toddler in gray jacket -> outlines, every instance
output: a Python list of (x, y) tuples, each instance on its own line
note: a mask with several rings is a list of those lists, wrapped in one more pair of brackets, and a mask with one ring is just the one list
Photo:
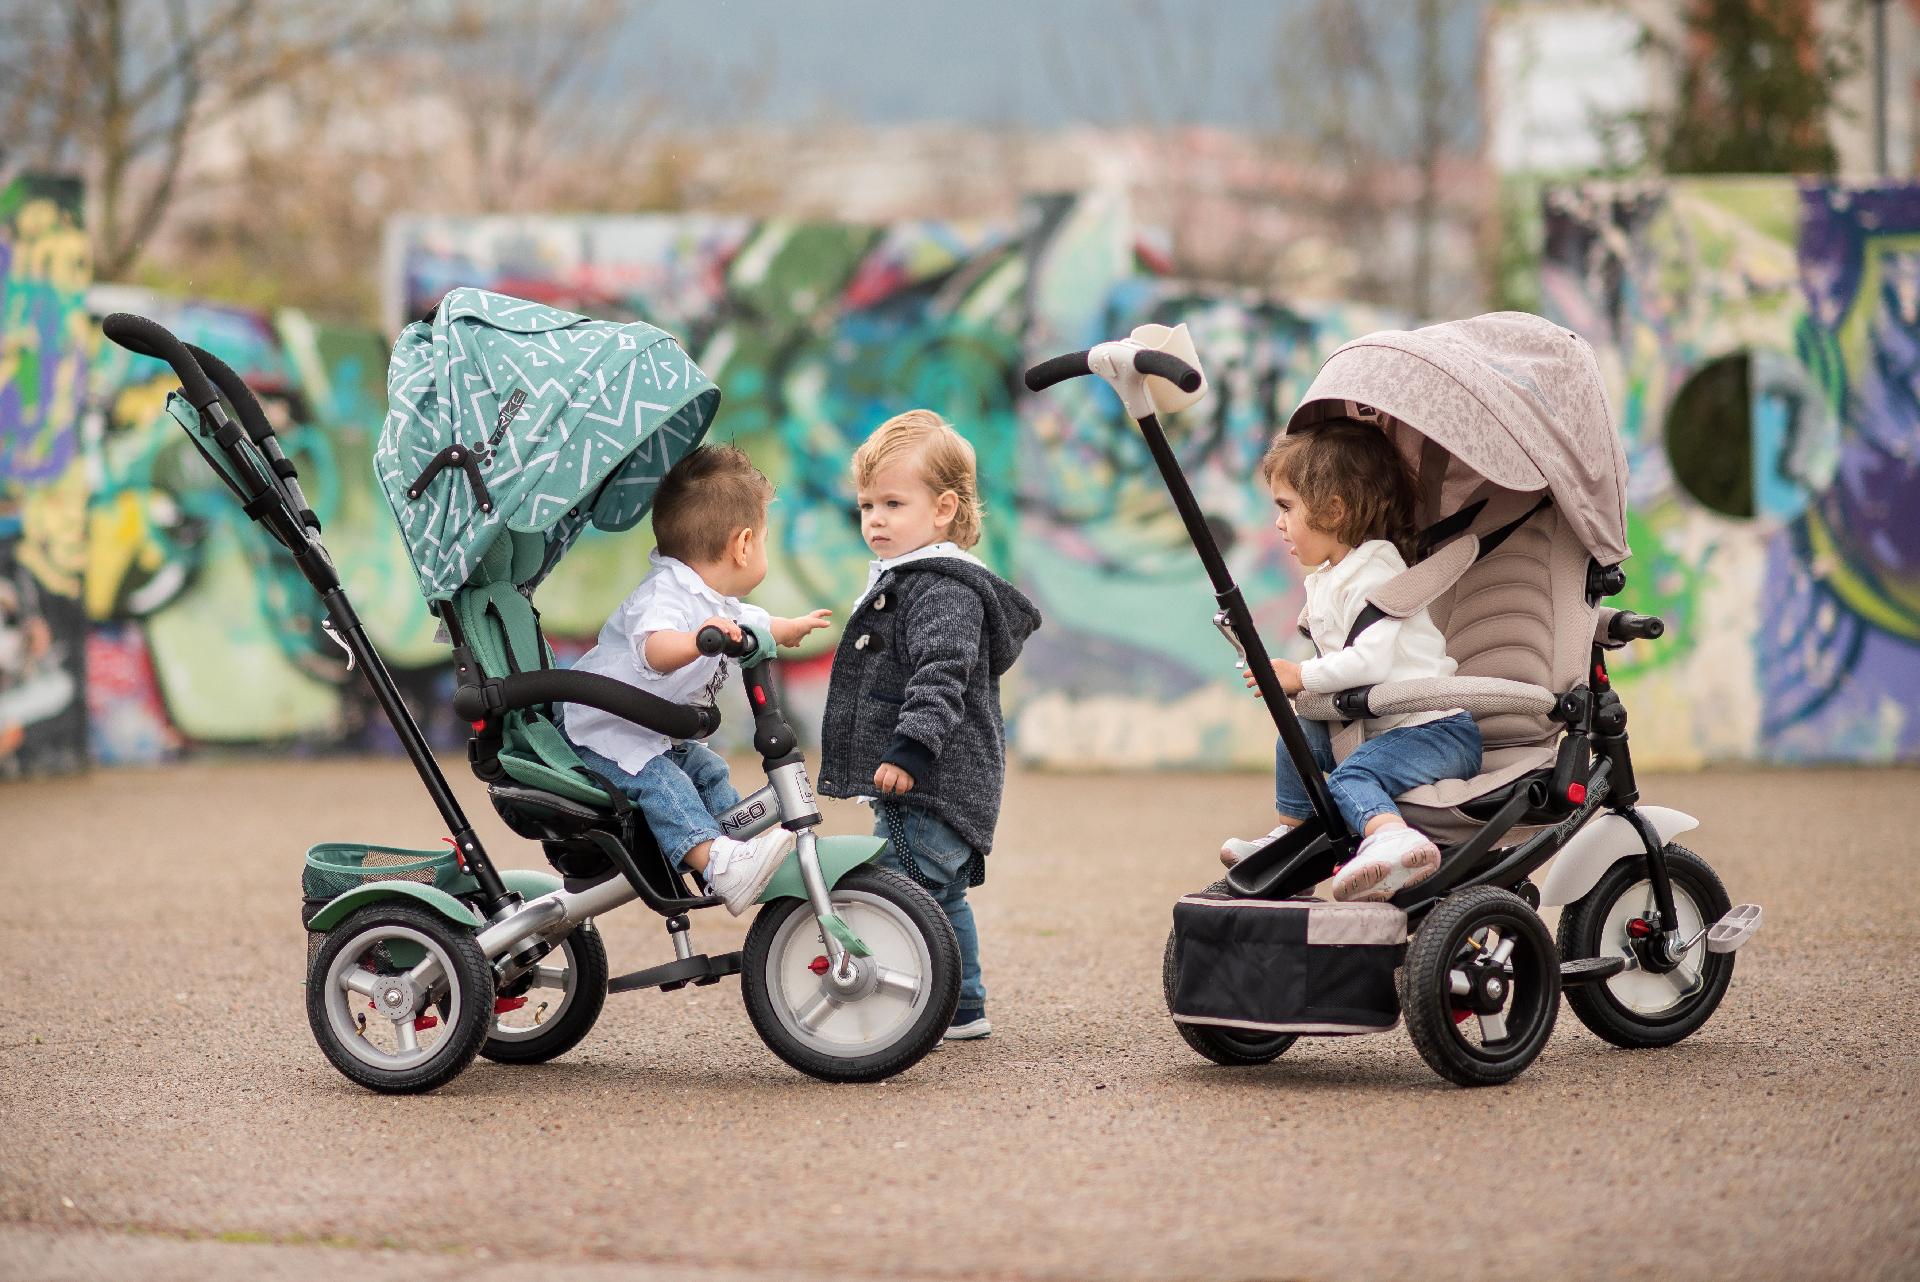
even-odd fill
[(977, 931), (965, 892), (984, 879), (984, 858), (991, 848), (1003, 788), (1005, 748), (998, 684), (1041, 619), (1031, 601), (966, 551), (979, 540), (981, 508), (973, 447), (937, 414), (916, 409), (887, 420), (856, 451), (852, 463), (863, 536), (874, 555), (865, 589), (852, 608), (833, 662), (823, 725), (819, 789), (828, 796), (872, 798), (877, 814), (875, 833), (890, 842), (880, 862), (912, 877), (936, 896), (952, 923), (962, 952), (962, 990), (948, 1039), (970, 1039), (988, 1035)]

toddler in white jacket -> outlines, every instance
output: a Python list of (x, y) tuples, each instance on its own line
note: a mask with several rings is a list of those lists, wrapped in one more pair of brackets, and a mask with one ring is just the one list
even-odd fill
[[(1284, 691), (1330, 693), (1383, 682), (1455, 675), (1443, 637), (1424, 609), (1404, 619), (1376, 616), (1355, 634), (1370, 592), (1408, 567), (1399, 548), (1412, 540), (1415, 487), (1408, 468), (1386, 434), (1372, 424), (1338, 419), (1310, 432), (1283, 437), (1267, 452), (1260, 467), (1278, 508), (1276, 528), (1306, 574), (1306, 626), (1319, 657), (1299, 663), (1277, 658), (1272, 665)], [(1369, 718), (1363, 724), (1364, 742), (1336, 766), (1326, 723), (1303, 719), (1302, 728), (1341, 816), (1364, 838), (1354, 858), (1335, 872), (1331, 894), (1339, 900), (1382, 900), (1433, 875), (1441, 856), (1431, 839), (1404, 823), (1393, 798), (1419, 785), (1479, 773), (1482, 737), (1470, 714), (1457, 710)], [(1283, 744), (1276, 754), (1276, 806), (1281, 824), (1264, 839), (1226, 841), (1220, 856), (1230, 866), (1313, 814), (1309, 795)]]

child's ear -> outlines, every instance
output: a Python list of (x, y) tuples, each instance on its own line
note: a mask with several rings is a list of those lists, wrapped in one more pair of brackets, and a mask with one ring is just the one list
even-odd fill
[(1348, 515), (1347, 505), (1340, 496), (1334, 495), (1327, 498), (1324, 509), (1314, 513), (1317, 523), (1327, 530), (1337, 530), (1341, 528)]
[(731, 552), (736, 563), (743, 565), (750, 559), (756, 534), (752, 527), (742, 527), (734, 536)]
[(956, 492), (948, 490), (940, 493), (936, 499), (934, 514), (935, 525), (950, 526), (957, 516), (959, 498)]

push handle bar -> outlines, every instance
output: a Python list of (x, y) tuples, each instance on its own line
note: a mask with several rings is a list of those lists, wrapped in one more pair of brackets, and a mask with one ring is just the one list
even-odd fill
[(1628, 611), (1617, 611), (1608, 622), (1608, 635), (1612, 640), (1620, 642), (1657, 639), (1663, 635), (1665, 630), (1664, 620), (1657, 616), (1643, 615)]
[(102, 332), (113, 342), (132, 352), (162, 359), (173, 369), (190, 403), (203, 412), (219, 401), (219, 394), (205, 372), (184, 343), (164, 327), (151, 319), (128, 313), (113, 313), (102, 321)]
[(260, 450), (292, 510), (307, 527), (317, 532), (321, 526), (298, 484), (297, 470), (281, 449), (275, 432), (256, 396), (238, 373), (217, 356), (193, 344), (184, 344), (186, 350), (207, 374), (218, 390), (234, 408), (247, 435)]
[[(1167, 353), (1140, 348), (1133, 355), (1133, 367), (1141, 375), (1163, 377), (1184, 392), (1191, 393), (1201, 387), (1202, 377), (1200, 372), (1179, 358)], [(1092, 373), (1089, 361), (1092, 349), (1052, 357), (1028, 369), (1023, 377), (1029, 391), (1039, 392), (1064, 381)]]
[(716, 707), (677, 704), (641, 690), (626, 682), (595, 674), (555, 669), (511, 674), (499, 680), (461, 686), (455, 692), (453, 704), (456, 714), (471, 721), (509, 711), (555, 703), (575, 703), (590, 706), (675, 739), (699, 739), (709, 737), (721, 723)]
[(708, 625), (701, 628), (696, 635), (696, 646), (703, 655), (724, 655), (744, 659), (752, 657), (757, 649), (757, 637), (749, 630), (743, 629), (741, 639), (737, 641), (717, 626)]

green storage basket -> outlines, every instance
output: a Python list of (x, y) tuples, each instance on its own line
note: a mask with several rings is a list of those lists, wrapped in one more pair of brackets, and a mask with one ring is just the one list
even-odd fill
[[(307, 853), (302, 881), (303, 891), (302, 925), (306, 925), (333, 898), (370, 882), (403, 880), (431, 886), (457, 896), (477, 893), (479, 886), (471, 875), (461, 871), (452, 849), (415, 850), (349, 842), (331, 842), (314, 845)], [(309, 931), (307, 957), (309, 972), (325, 936)], [(419, 959), (390, 958), (380, 960), (404, 968)]]

